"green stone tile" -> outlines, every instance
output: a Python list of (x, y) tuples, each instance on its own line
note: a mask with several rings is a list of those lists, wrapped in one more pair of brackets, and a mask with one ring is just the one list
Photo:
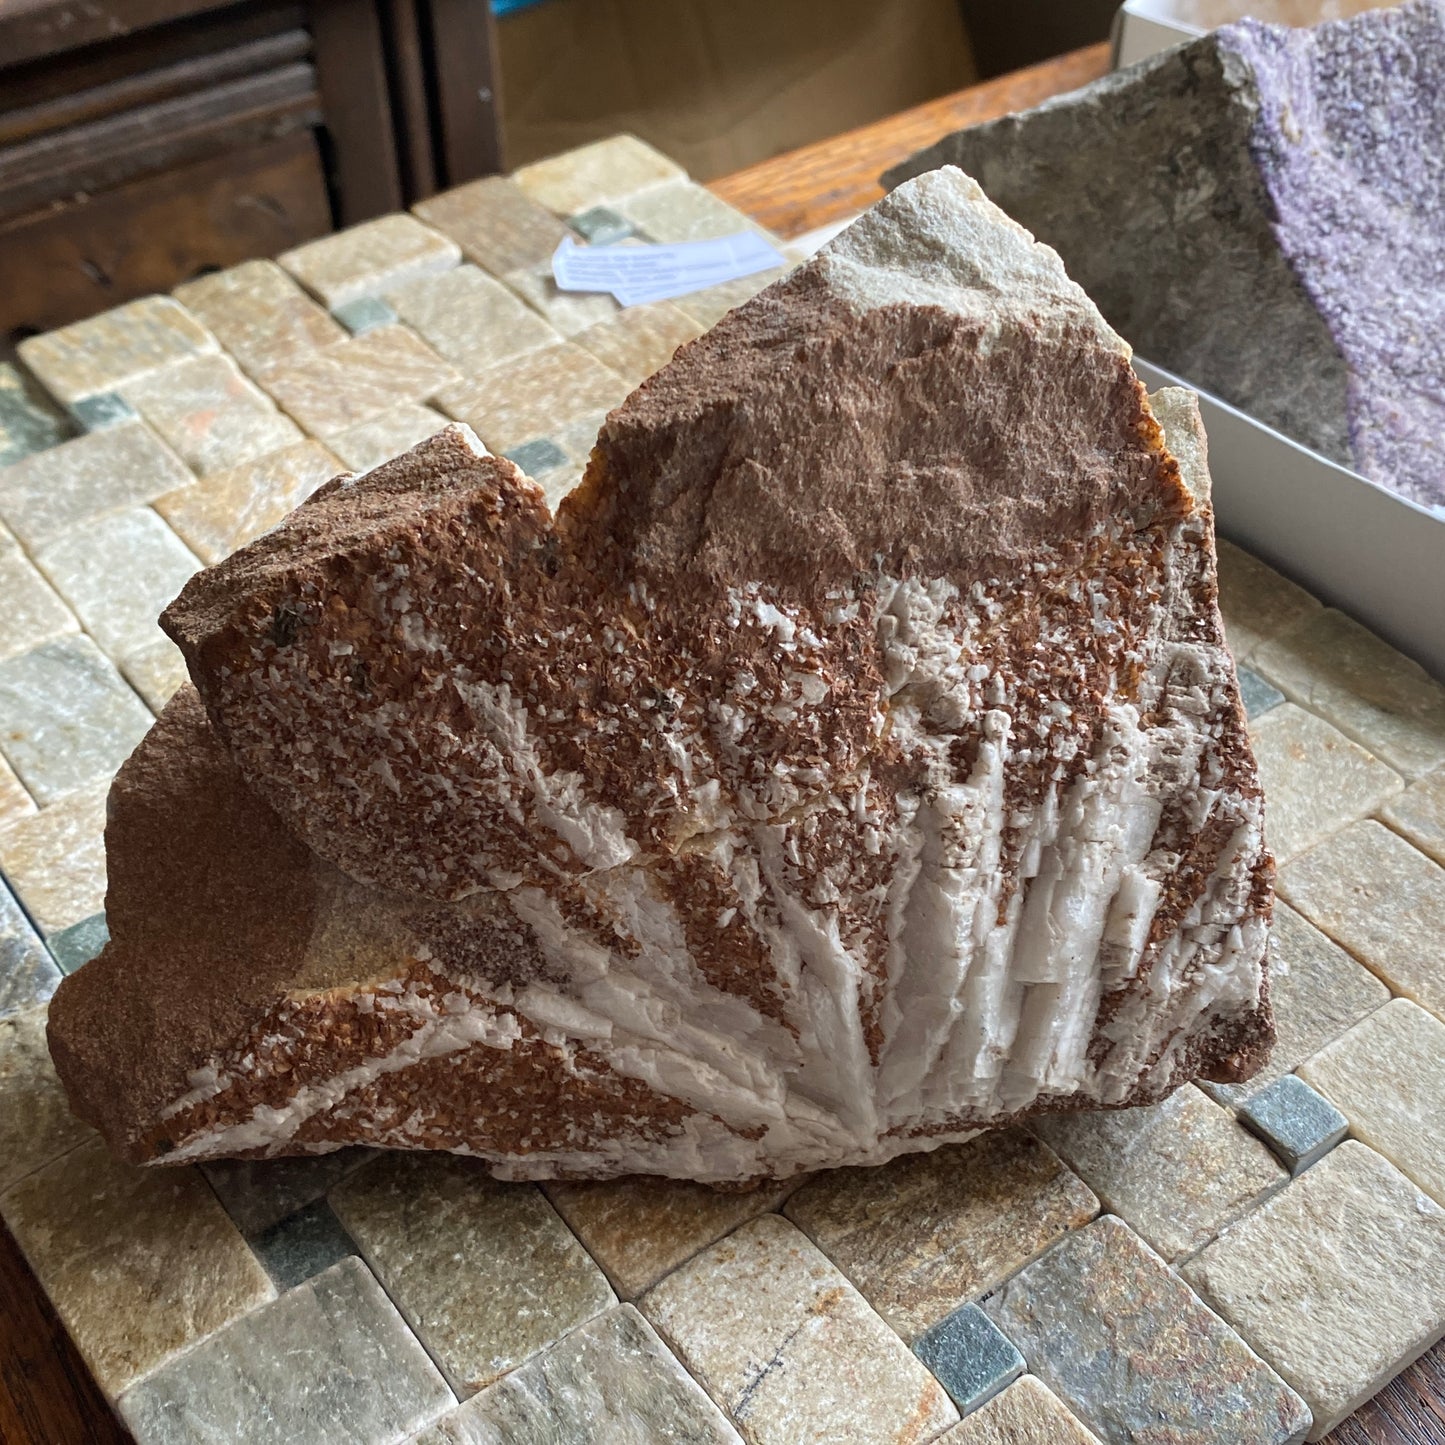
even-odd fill
[(60, 981), (61, 973), (50, 952), (28, 919), (12, 891), (0, 879), (0, 1021), (43, 1004), (51, 997)]
[(52, 1063), (46, 1041), (46, 1008), (39, 1007), (0, 1019), (0, 1197), (15, 1184), (94, 1136), (93, 1131), (73, 1116)]
[(1241, 698), (1248, 720), (1254, 721), (1285, 700), (1284, 694), (1249, 668), (1241, 666), (1238, 670), (1238, 679)]
[(913, 1343), (914, 1352), (942, 1384), (965, 1416), (991, 1399), (1022, 1374), (1025, 1361), (1013, 1344), (976, 1304), (967, 1304), (936, 1323)]
[(302, 245), (277, 257), (278, 263), (332, 310), (364, 297), (378, 296), (420, 276), (432, 274), (458, 264), (461, 258), (458, 244), (410, 215), (402, 213), (384, 216)]
[(568, 454), (551, 439), (542, 438), (529, 442), (506, 453), (506, 457), (527, 475), (534, 477), (540, 476), (556, 468), (568, 464)]
[(569, 231), (557, 216), (531, 199), (510, 179), (492, 175), (424, 200), (412, 208), (418, 217), (457, 242), (468, 259), (497, 277), (518, 269), (537, 265), (547, 260)]
[(303, 1283), (344, 1260), (359, 1254), (355, 1245), (325, 1200), (318, 1200), (288, 1216), (250, 1240), (251, 1246), (278, 1290), (283, 1292)]
[(294, 1213), (323, 1198), (328, 1191), (375, 1156), (373, 1151), (362, 1148), (348, 1148), (321, 1155), (255, 1160), (219, 1160), (204, 1162), (200, 1167), (220, 1201), (244, 1235), (251, 1237), (264, 1233)]
[(1108, 1215), (1067, 1237), (983, 1302), (985, 1311), (1021, 1351), (1030, 1369), (1081, 1419), (1106, 1441), (1168, 1440), (1169, 1445), (1219, 1445), (1223, 1441), (1249, 1441), (1253, 1445), (1288, 1445), (1304, 1439), (1311, 1423), (1309, 1408), (1237, 1334), (1220, 1321), (1121, 1220)]
[(52, 447), (72, 434), (73, 429), (61, 411), (20, 369), (7, 362), (0, 362), (0, 466), (12, 464), (31, 454)]
[(106, 884), (104, 843), (105, 807), (108, 781), (57, 801), (34, 815), (20, 817), (0, 827), (0, 868), (37, 927), (47, 935), (54, 934), (103, 910)]
[(538, 1190), (534, 1186), (500, 1184), (488, 1176), (479, 1162), (448, 1156), (389, 1154), (362, 1168), (329, 1194), (331, 1205), (400, 1310), (460, 1393), (469, 1393), (488, 1384), (616, 1301), (604, 1277)]
[(239, 1320), (128, 1390), (118, 1402), (123, 1421), (144, 1445), (192, 1445), (198, 1441), (225, 1441), (229, 1445), (333, 1445), (393, 1445), (455, 1403), (453, 1395), (362, 1263), (350, 1258)]
[(384, 299), (374, 296), (364, 296), (335, 307), (332, 314), (351, 335), (359, 335), (382, 326), (394, 324), (398, 319), (397, 314)]
[(1287, 1074), (1253, 1096), (1240, 1108), (1239, 1117), (1242, 1123), (1261, 1138), (1284, 1163), (1292, 1175), (1298, 1175), (1315, 1163), (1344, 1138), (1348, 1127), (1345, 1116), (1299, 1077)]
[(81, 429), (86, 432), (92, 432), (138, 420), (138, 414), (133, 406), (118, 392), (106, 392), (78, 399), (70, 405), (70, 412)]
[(464, 265), (439, 275), (421, 278), (391, 293), (388, 298), (400, 317), (442, 356), (466, 374), (474, 374), (525, 353), (559, 342), (560, 335), (506, 286), (474, 265)]
[(634, 226), (622, 215), (608, 206), (595, 206), (570, 218), (568, 223), (570, 228), (589, 244), (596, 245), (614, 244), (628, 238), (634, 234)]
[(85, 396), (116, 390), (119, 386), (169, 364), (218, 350), (215, 338), (178, 302), (162, 295), (138, 299), (92, 318), (22, 341), (17, 348), (19, 356), (55, 399), (67, 405)]
[(0, 750), (41, 807), (97, 782), (109, 779), (150, 727), (151, 715), (90, 637), (78, 635), (51, 642), (0, 663), (0, 714), (6, 721), (0, 736)]
[(50, 951), (63, 972), (69, 975), (99, 955), (109, 941), (109, 933), (105, 915), (102, 911), (49, 936), (47, 942)]

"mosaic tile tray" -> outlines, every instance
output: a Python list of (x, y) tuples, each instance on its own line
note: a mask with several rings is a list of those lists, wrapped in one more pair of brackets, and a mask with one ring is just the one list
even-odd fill
[(1221, 606), (1238, 660), (1281, 867), (1273, 985), (1281, 1038), (1269, 1070), (1243, 1087), (1187, 1087), (1153, 1109), (1041, 1121), (871, 1170), (845, 1170), (750, 1194), (675, 1182), (503, 1186), (460, 1158), (347, 1152), (314, 1159), (143, 1171), (117, 1165), (66, 1109), (44, 1047), (45, 1004), (63, 973), (82, 967), (105, 944), (103, 808), (108, 780), (183, 677), (179, 657), (153, 619), (191, 573), (265, 530), (338, 469), (366, 469), (459, 418), (558, 497), (575, 483), (601, 416), (673, 352), (773, 276), (623, 313), (608, 297), (559, 295), (547, 259), (560, 238), (675, 241), (724, 234), (752, 224), (635, 139), (620, 138), (459, 189), (278, 258), (248, 263), (26, 342), (0, 382), (0, 1210), (99, 1382), (141, 1445), (189, 1441), (948, 1441), (952, 1445), (1165, 1441), (1252, 1445), (1320, 1438), (1445, 1331), (1445, 686), (1237, 548), (1221, 545)]

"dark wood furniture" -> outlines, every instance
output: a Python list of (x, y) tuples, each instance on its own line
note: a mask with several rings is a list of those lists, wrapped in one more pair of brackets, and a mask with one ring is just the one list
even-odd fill
[(8, 0), (0, 10), (0, 340), (48, 329), (139, 295), (167, 289), (201, 271), (280, 251), (334, 228), (398, 209), (436, 189), (500, 169), (491, 9), (473, 0), (130, 0)]

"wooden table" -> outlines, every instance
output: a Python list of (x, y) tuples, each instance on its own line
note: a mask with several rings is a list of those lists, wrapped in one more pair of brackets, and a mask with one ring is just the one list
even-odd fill
[[(789, 238), (859, 211), (883, 194), (876, 179), (888, 166), (955, 129), (1023, 108), (1090, 81), (1108, 70), (1107, 46), (1098, 45), (950, 95), (881, 121), (740, 171), (711, 184), (714, 191), (776, 232)], [(0, 1223), (0, 1445), (124, 1445), (130, 1438), (115, 1420), (8, 1233)], [(1327, 1445), (1445, 1445), (1445, 1347), (1444, 1343), (1425, 1355), (1328, 1437)]]

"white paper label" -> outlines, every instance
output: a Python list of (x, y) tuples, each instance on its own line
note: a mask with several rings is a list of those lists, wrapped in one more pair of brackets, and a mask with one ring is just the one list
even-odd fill
[(553, 255), (553, 273), (558, 288), (565, 291), (609, 292), (625, 307), (682, 296), (784, 264), (784, 257), (757, 233), (745, 232), (709, 240), (664, 245), (636, 244), (580, 246), (566, 237)]

